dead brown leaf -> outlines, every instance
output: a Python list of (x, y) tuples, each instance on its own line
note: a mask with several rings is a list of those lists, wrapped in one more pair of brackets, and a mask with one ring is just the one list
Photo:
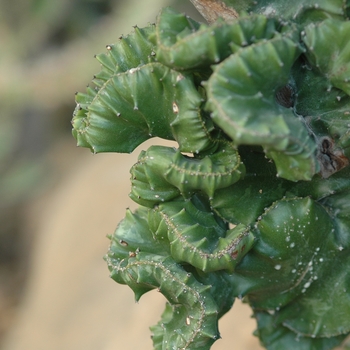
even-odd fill
[(207, 21), (210, 24), (214, 22), (219, 18), (221, 18), (228, 22), (238, 18), (238, 13), (232, 8), (228, 6), (223, 2), (219, 0), (190, 0), (199, 12)]

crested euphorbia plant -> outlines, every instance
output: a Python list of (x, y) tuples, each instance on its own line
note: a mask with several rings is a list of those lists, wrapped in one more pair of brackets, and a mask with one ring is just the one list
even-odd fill
[(154, 137), (177, 141), (177, 148), (155, 145), (141, 152), (137, 162), (131, 169), (131, 198), (141, 206), (134, 212), (129, 211), (110, 238), (111, 244), (106, 259), (112, 278), (119, 283), (126, 284), (134, 291), (137, 300), (149, 290), (156, 289), (166, 297), (167, 303), (160, 322), (152, 328), (154, 349), (208, 349), (219, 336), (218, 319), (231, 308), (236, 297), (250, 304), (257, 322), (256, 334), (267, 349), (328, 350), (340, 345), (350, 331), (350, 166), (350, 20), (349, 0), (256, 0), (238, 1), (192, 0), (210, 24), (202, 24), (169, 8), (161, 10), (155, 25), (142, 28), (135, 27), (134, 32), (107, 47), (107, 52), (96, 56), (102, 67), (85, 93), (77, 93), (72, 133), (80, 146), (88, 147), (94, 152), (131, 152), (145, 140)]

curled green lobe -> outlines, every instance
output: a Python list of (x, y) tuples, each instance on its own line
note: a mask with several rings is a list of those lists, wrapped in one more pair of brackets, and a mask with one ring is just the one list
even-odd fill
[(94, 152), (130, 152), (142, 142), (155, 136), (171, 140), (175, 139), (179, 144), (180, 149), (185, 152), (197, 152), (210, 146), (209, 134), (200, 111), (201, 97), (195, 88), (192, 79), (170, 69), (158, 63), (151, 63), (131, 69), (124, 73), (119, 73), (111, 76), (107, 82), (100, 88), (87, 108), (86, 115), (82, 118), (73, 118), (73, 124), (79, 142), (88, 143)]
[[(301, 292), (305, 292), (305, 284), (314, 282), (313, 277), (318, 274), (316, 270), (322, 266), (317, 258), (327, 254), (329, 236), (333, 229), (332, 221), (322, 206), (309, 198), (295, 198), (291, 197), (277, 201), (265, 211), (263, 215), (257, 220), (255, 234), (257, 241), (248, 255), (236, 269), (238, 279), (243, 278), (245, 282), (237, 285), (245, 290), (237, 291), (241, 295), (248, 294), (251, 305), (260, 309), (272, 310), (281, 308), (298, 296)], [(270, 297), (273, 290), (274, 298)], [(315, 235), (315, 226), (318, 230)], [(336, 249), (334, 244), (331, 249)]]
[(233, 0), (227, 0), (225, 1), (238, 11), (243, 11), (262, 14), (269, 16), (273, 16), (277, 18), (290, 19), (302, 24), (314, 21), (319, 21), (330, 17), (330, 16), (338, 18), (346, 18), (346, 2), (342, 0), (296, 0), (292, 2), (288, 0), (249, 0), (245, 1)]
[(348, 200), (350, 193), (349, 187), (342, 192), (337, 192), (335, 191), (330, 195), (320, 200), (320, 203), (327, 208), (327, 210), (333, 221), (335, 226), (335, 239), (339, 247), (343, 249), (350, 249), (350, 204)]
[(179, 14), (170, 8), (166, 8), (161, 11), (158, 17), (155, 34), (153, 40), (157, 48), (156, 52), (158, 61), (177, 70), (207, 69), (212, 64), (217, 63), (228, 57), (231, 53), (236, 51), (245, 46), (263, 39), (269, 39), (274, 35), (279, 26), (274, 19), (269, 19), (264, 16), (254, 16), (238, 19), (231, 23), (226, 23), (221, 21), (210, 26), (198, 23), (189, 18), (185, 15)]
[(189, 198), (196, 192), (201, 191), (208, 195), (208, 197), (213, 197), (214, 193), (217, 189), (224, 188), (238, 181), (244, 174), (244, 165), (241, 163), (239, 155), (235, 147), (231, 144), (227, 142), (217, 148), (215, 153), (203, 156), (190, 157), (182, 154), (180, 151), (173, 148), (160, 146), (152, 146), (146, 151), (142, 151), (137, 162), (131, 170), (132, 186), (130, 197), (136, 202), (143, 205), (151, 207), (156, 204), (164, 202), (174, 198), (181, 194), (184, 198)]
[(173, 309), (173, 314), (175, 314), (169, 322), (163, 325), (163, 346), (159, 349), (164, 349), (165, 344), (174, 344), (177, 349), (209, 349), (211, 344), (219, 337), (217, 326), (218, 315), (217, 314), (217, 306), (209, 292), (210, 286), (201, 284), (189, 273), (185, 271), (182, 267), (177, 265), (171, 257), (167, 257), (140, 252), (136, 256), (127, 260), (117, 261), (110, 259), (108, 261), (111, 270), (111, 277), (115, 279), (121, 284), (121, 280), (132, 288), (137, 284), (140, 288), (157, 289), (164, 295), (171, 304), (176, 305)]
[[(214, 273), (198, 274), (195, 270), (191, 270), (191, 272), (196, 279), (202, 284), (210, 286), (210, 294), (214, 299), (218, 308), (218, 317), (220, 317), (229, 310), (232, 306), (234, 299), (232, 292), (232, 279), (230, 275), (223, 271), (219, 271)], [(166, 334), (164, 335), (164, 330), (170, 330), (165, 333), (169, 333), (177, 329), (182, 323), (183, 325), (184, 318), (187, 326), (191, 326), (191, 319), (186, 315), (186, 311), (182, 305), (173, 305), (167, 303), (165, 310), (160, 321), (155, 326), (149, 327), (153, 333), (152, 337), (155, 350), (160, 350), (169, 347), (169, 340)], [(198, 344), (189, 344), (189, 349), (208, 349), (208, 344), (206, 344), (206, 340), (198, 342)], [(179, 318), (179, 315), (183, 315), (182, 319)]]
[(143, 29), (136, 28), (134, 33), (122, 39), (115, 45), (107, 45), (107, 53), (96, 56), (102, 66), (101, 72), (95, 76), (93, 81), (95, 88), (88, 87), (86, 93), (77, 93), (76, 98), (77, 105), (72, 122), (73, 126), (73, 134), (78, 142), (78, 146), (88, 147), (94, 152), (130, 152), (144, 141), (152, 137), (158, 137), (177, 141), (181, 150), (185, 152), (198, 152), (211, 146), (209, 134), (212, 129), (211, 122), (206, 120), (200, 110), (202, 99), (191, 78), (155, 62), (153, 44), (148, 40), (148, 36), (154, 31), (154, 26)]
[[(350, 258), (349, 251), (344, 249), (340, 252), (336, 250), (331, 251), (326, 254), (320, 254), (318, 260), (319, 264), (325, 263), (322, 269), (314, 271), (317, 278), (311, 285), (305, 294), (298, 297), (293, 304), (281, 310), (279, 317), (283, 321), (283, 325), (288, 328), (297, 333), (312, 337), (332, 337), (344, 334), (349, 333), (350, 329), (350, 321), (348, 316), (350, 311), (350, 300), (348, 290), (350, 283), (348, 272), (350, 265)], [(334, 266), (340, 266), (343, 268), (335, 269)]]
[(163, 204), (156, 208), (150, 220), (150, 225), (155, 236), (160, 240), (168, 239), (172, 257), (179, 262), (186, 262), (203, 271), (207, 272), (225, 269), (231, 272), (243, 257), (250, 249), (254, 242), (254, 237), (250, 231), (250, 228), (243, 225), (239, 225), (232, 229), (228, 230), (225, 224), (207, 208), (200, 208), (193, 200), (184, 202), (182, 201)]
[[(321, 73), (325, 74), (332, 85), (344, 91), (349, 95), (350, 93), (350, 45), (349, 41), (350, 29), (350, 22), (346, 22), (334, 19), (329, 19), (317, 24), (311, 24), (305, 28), (304, 35), (302, 38), (307, 48), (307, 57), (311, 64), (318, 68)], [(323, 45), (326, 41), (327, 46)]]
[(213, 121), (223, 128), (236, 144), (261, 145), (269, 157), (275, 161), (279, 176), (293, 181), (300, 180), (310, 180), (318, 170), (315, 154), (316, 145), (309, 135), (301, 120), (296, 117), (291, 109), (283, 107), (277, 103), (275, 95), (278, 89), (287, 84), (292, 65), (301, 52), (296, 39), (297, 32), (277, 36), (273, 39), (255, 44), (242, 49), (225, 60), (214, 68), (214, 72), (206, 85), (208, 96), (207, 109), (212, 112)]
[[(324, 206), (332, 201), (332, 195), (329, 200), (318, 203), (309, 198), (286, 198), (278, 201), (268, 208), (257, 222), (255, 234), (257, 241), (249, 253), (236, 268), (234, 273), (237, 277), (236, 285), (240, 286), (235, 292), (241, 295), (248, 295), (249, 303), (257, 310), (274, 313), (276, 322), (281, 322), (282, 326), (300, 335), (313, 338), (326, 337), (336, 337), (349, 332), (350, 328), (349, 313), (349, 297), (347, 293), (350, 281), (346, 272), (350, 263), (348, 247), (343, 244), (346, 235), (348, 244), (349, 231), (342, 232), (341, 229), (328, 213), (329, 208)], [(350, 212), (346, 205), (336, 220), (341, 220)], [(333, 199), (338, 201), (345, 200), (338, 195)], [(334, 271), (334, 266), (342, 266), (342, 269)]]
[[(163, 349), (170, 344), (178, 349), (209, 349), (211, 344), (219, 337), (217, 325), (219, 308), (216, 302), (218, 298), (211, 294), (218, 294), (218, 291), (212, 291), (210, 285), (199, 282), (193, 273), (186, 271), (182, 266), (177, 264), (169, 255), (161, 242), (154, 239), (147, 223), (148, 209), (143, 208), (134, 213), (128, 211), (126, 217), (119, 225), (115, 233), (111, 238), (111, 245), (106, 260), (111, 273), (111, 277), (119, 283), (127, 284), (134, 292), (137, 300), (147, 291), (156, 289), (163, 294), (172, 306), (166, 309), (167, 317), (161, 321), (161, 333), (157, 339), (161, 338), (160, 345), (155, 349)], [(212, 279), (207, 277), (207, 281), (217, 281), (227, 292), (228, 278), (224, 276), (217, 278), (212, 275)], [(223, 311), (232, 305), (233, 300), (230, 296), (231, 303), (225, 306)]]
[[(107, 53), (96, 55), (96, 59), (101, 63), (101, 71), (93, 78), (93, 87), (88, 86), (86, 93), (76, 93), (76, 107), (73, 116), (72, 124), (73, 126), (73, 135), (77, 140), (78, 146), (87, 147), (93, 150), (94, 144), (94, 138), (89, 129), (89, 107), (98, 93), (102, 86), (106, 84), (113, 75), (125, 72), (131, 69), (154, 61), (154, 57), (153, 46), (147, 37), (154, 31), (154, 26), (150, 26), (142, 29), (136, 27), (134, 33), (125, 37), (121, 37), (117, 43), (113, 45), (107, 45)], [(98, 135), (100, 139), (104, 135)], [(93, 132), (96, 134), (96, 130)]]
[(270, 350), (292, 349), (305, 350), (329, 350), (333, 349), (343, 341), (346, 337), (346, 335), (342, 335), (330, 338), (315, 338), (304, 336), (300, 334), (296, 336), (295, 332), (283, 326), (282, 322), (274, 315), (268, 314), (270, 313), (256, 311), (254, 315), (258, 324), (257, 334), (263, 345)]

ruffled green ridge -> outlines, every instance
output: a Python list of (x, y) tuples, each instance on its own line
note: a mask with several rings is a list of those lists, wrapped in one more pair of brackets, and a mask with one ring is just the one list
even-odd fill
[(73, 134), (79, 146), (88, 147), (94, 152), (131, 152), (146, 140), (155, 137), (177, 141), (178, 147), (153, 146), (142, 152), (131, 170), (131, 198), (141, 206), (134, 213), (129, 210), (114, 232), (106, 259), (112, 278), (119, 283), (126, 284), (134, 291), (136, 300), (150, 290), (157, 289), (168, 301), (160, 322), (152, 328), (154, 349), (208, 349), (219, 338), (218, 319), (231, 308), (236, 296), (250, 304), (257, 322), (256, 334), (267, 349), (327, 350), (339, 345), (350, 332), (350, 181), (349, 159), (350, 153), (350, 28), (348, 3), (344, 1), (281, 1), (241, 1), (236, 8), (241, 11), (240, 17), (230, 23), (219, 21), (209, 26), (197, 22), (168, 8), (162, 10), (155, 25), (135, 29), (133, 33), (120, 39), (116, 45), (107, 45), (107, 53), (95, 56), (101, 64), (101, 70), (85, 93), (77, 93), (73, 123)]

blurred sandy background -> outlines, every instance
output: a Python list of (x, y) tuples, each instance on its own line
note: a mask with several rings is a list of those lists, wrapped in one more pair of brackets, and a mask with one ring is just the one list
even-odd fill
[[(103, 258), (109, 243), (106, 235), (113, 232), (117, 224), (124, 216), (126, 207), (136, 207), (128, 198), (129, 186), (129, 169), (136, 159), (140, 149), (132, 155), (112, 154), (91, 155), (87, 149), (77, 148), (71, 134), (70, 120), (75, 106), (74, 91), (83, 91), (100, 66), (92, 55), (105, 51), (105, 44), (114, 43), (120, 35), (129, 33), (134, 25), (144, 26), (154, 21), (160, 7), (170, 5), (200, 19), (187, 0), (149, 0), (145, 1), (127, 0), (16, 0), (10, 1), (0, 0), (0, 210), (0, 348), (7, 350), (114, 350), (152, 349), (149, 326), (157, 323), (166, 301), (156, 292), (147, 293), (136, 305), (131, 290), (112, 281)], [(233, 310), (225, 316), (220, 324), (222, 339), (216, 342), (212, 349), (253, 350), (261, 349), (256, 338), (251, 335), (256, 325), (247, 307), (237, 302)], [(146, 149), (151, 142), (140, 147)]]

